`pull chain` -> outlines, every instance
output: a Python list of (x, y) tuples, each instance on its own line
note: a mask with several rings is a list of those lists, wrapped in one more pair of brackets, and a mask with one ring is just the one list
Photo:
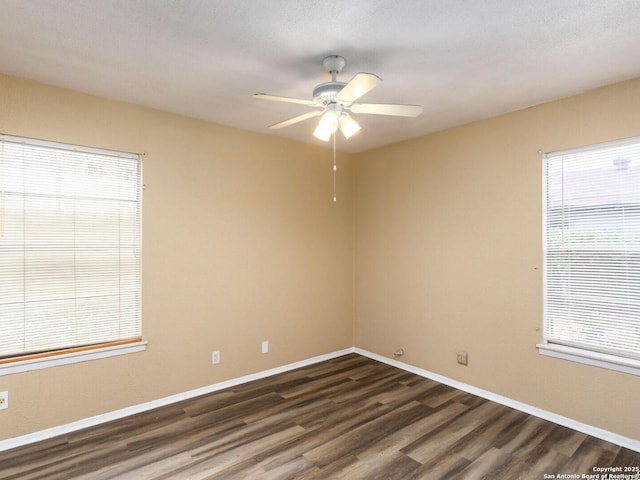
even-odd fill
[(334, 132), (333, 137), (333, 203), (337, 202), (336, 185), (336, 174), (337, 170), (336, 161), (336, 136)]

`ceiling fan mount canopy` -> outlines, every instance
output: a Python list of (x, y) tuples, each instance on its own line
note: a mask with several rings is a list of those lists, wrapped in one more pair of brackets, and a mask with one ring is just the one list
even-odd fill
[(383, 81), (375, 74), (361, 72), (357, 74), (347, 83), (337, 81), (336, 76), (342, 71), (346, 64), (344, 57), (337, 55), (330, 55), (323, 59), (322, 66), (332, 77), (331, 81), (319, 84), (313, 89), (313, 99), (309, 100), (286, 97), (262, 93), (254, 94), (254, 98), (276, 101), (301, 104), (322, 109), (297, 116), (270, 126), (269, 129), (277, 129), (289, 126), (311, 118), (322, 116), (313, 136), (327, 142), (335, 132), (339, 128), (347, 139), (360, 131), (360, 127), (348, 113), (385, 115), (414, 117), (420, 115), (423, 107), (416, 105), (377, 104), (364, 104), (354, 103), (360, 98)]
[(346, 64), (346, 59), (339, 55), (329, 55), (323, 59), (322, 65), (325, 70), (329, 73), (333, 75), (341, 72)]

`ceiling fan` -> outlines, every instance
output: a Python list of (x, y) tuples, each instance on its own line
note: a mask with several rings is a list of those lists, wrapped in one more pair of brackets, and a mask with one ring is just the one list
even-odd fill
[(286, 97), (261, 93), (253, 94), (254, 98), (300, 104), (321, 109), (303, 114), (270, 126), (270, 130), (286, 127), (316, 117), (321, 116), (314, 133), (314, 137), (327, 142), (339, 127), (346, 140), (362, 129), (352, 117), (349, 112), (356, 114), (368, 114), (415, 117), (422, 113), (422, 107), (417, 105), (379, 104), (353, 103), (383, 81), (375, 74), (361, 72), (356, 74), (348, 83), (336, 81), (336, 77), (343, 69), (346, 63), (345, 58), (336, 54), (325, 57), (322, 63), (324, 69), (331, 74), (332, 81), (317, 85), (313, 91), (313, 99), (309, 100)]

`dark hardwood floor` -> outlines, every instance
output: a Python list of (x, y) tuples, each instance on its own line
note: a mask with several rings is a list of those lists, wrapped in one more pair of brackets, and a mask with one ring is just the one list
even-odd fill
[(640, 467), (640, 454), (364, 357), (352, 354), (38, 443), (0, 453), (0, 479), (244, 479), (368, 479), (543, 479), (545, 474), (593, 475), (593, 467)]

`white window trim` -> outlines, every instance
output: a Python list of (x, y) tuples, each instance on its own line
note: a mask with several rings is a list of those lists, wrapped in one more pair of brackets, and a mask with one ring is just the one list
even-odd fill
[(615, 355), (611, 355), (604, 353), (594, 352), (580, 348), (571, 347), (567, 347), (563, 345), (557, 345), (553, 343), (541, 343), (537, 345), (539, 354), (550, 357), (562, 359), (602, 368), (608, 368), (608, 369), (640, 376), (640, 360), (635, 360), (632, 358), (619, 357)]
[(85, 351), (57, 354), (52, 356), (20, 360), (5, 364), (0, 364), (0, 376), (37, 370), (56, 366), (72, 364), (93, 360), (117, 356), (134, 353), (146, 350), (147, 342), (143, 340), (137, 342), (120, 345), (101, 347)]

